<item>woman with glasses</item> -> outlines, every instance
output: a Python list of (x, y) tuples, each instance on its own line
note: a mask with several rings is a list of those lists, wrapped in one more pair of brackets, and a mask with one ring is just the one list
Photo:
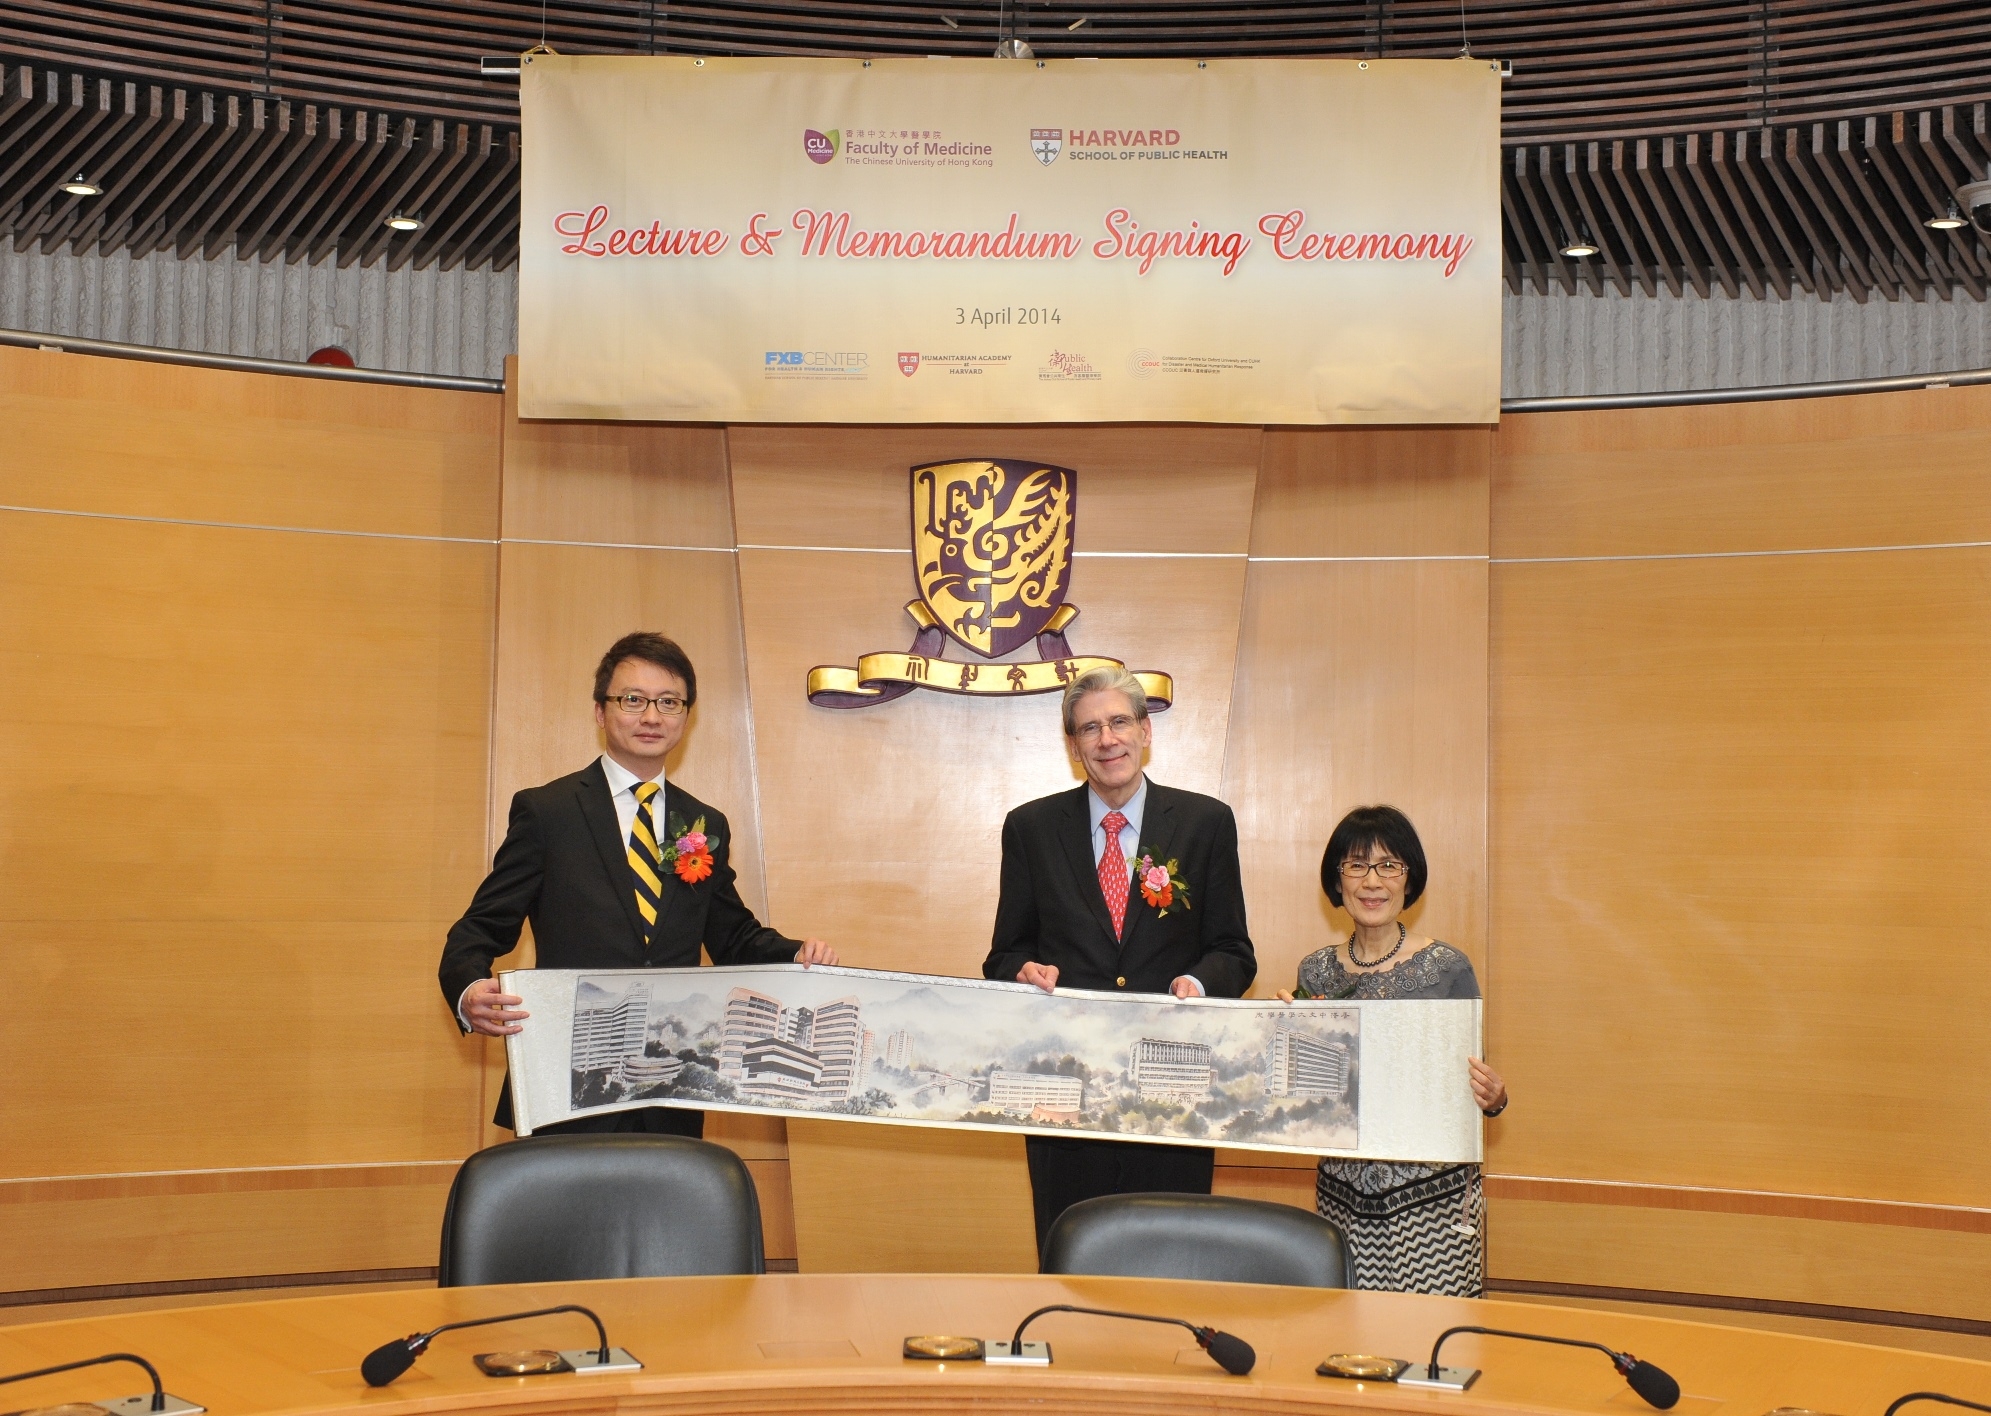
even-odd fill
[[(1355, 925), (1350, 935), (1308, 955), (1300, 964), (1296, 990), (1277, 994), (1283, 999), (1475, 999), (1482, 996), (1471, 963), (1460, 951), (1440, 941), (1408, 932), (1400, 914), (1423, 894), (1427, 877), (1426, 857), (1410, 820), (1391, 806), (1373, 806), (1354, 809), (1335, 827), (1324, 854), (1320, 880), (1331, 903), (1346, 910)], [(1316, 1190), (1318, 1212), (1343, 1232), (1352, 1258), (1356, 1287), (1475, 1297), (1481, 1295), (1483, 1203), (1478, 1165), (1435, 1165), (1322, 1158)], [(1509, 1102), (1505, 1082), (1491, 1067), (1474, 1057), (1464, 1078), (1483, 1114), (1497, 1117)]]

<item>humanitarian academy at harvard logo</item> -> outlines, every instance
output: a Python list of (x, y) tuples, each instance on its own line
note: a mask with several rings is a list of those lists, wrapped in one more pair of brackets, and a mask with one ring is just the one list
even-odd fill
[(897, 356), (898, 367), (903, 376), (910, 378), (916, 373), (919, 366), (921, 357), (918, 352), (907, 352), (901, 351)]
[(1031, 150), (1041, 165), (1048, 166), (1055, 162), (1063, 146), (1063, 129), (1039, 128), (1031, 130), (1030, 142)]
[[(1097, 667), (1125, 667), (1117, 658), (1072, 655), (1065, 632), (1079, 613), (1067, 600), (1073, 559), (1077, 473), (1070, 469), (1017, 459), (971, 459), (915, 466), (911, 470), (911, 528), (917, 598), (905, 606), (917, 629), (911, 649), (863, 654), (855, 667), (818, 666), (807, 673), (806, 695), (814, 706), (848, 709), (886, 702), (922, 687), (958, 694), (1003, 695), (1059, 692), (1075, 677)], [(1166, 709), (1174, 697), (1172, 678), (1164, 672), (1139, 672), (1151, 711)], [(1041, 658), (1034, 662), (999, 662), (1003, 656), (1033, 643)], [(951, 642), (973, 657), (958, 660), (942, 657)]]

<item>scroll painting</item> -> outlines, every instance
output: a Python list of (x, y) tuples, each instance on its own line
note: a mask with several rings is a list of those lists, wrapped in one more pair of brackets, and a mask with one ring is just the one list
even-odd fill
[(613, 971), (527, 970), (500, 975), (531, 1016), (523, 1030), (507, 1039), (518, 1133), (578, 1117), (656, 1105), (874, 1123), (998, 1130), (1376, 1159), (1454, 1162), (1480, 1160), (1483, 1135), (1465, 1078), (1481, 1022), (1479, 1001), (1306, 1001), (1187, 1000), (1065, 989), (1049, 994), (1021, 984), (818, 966), (767, 966)]

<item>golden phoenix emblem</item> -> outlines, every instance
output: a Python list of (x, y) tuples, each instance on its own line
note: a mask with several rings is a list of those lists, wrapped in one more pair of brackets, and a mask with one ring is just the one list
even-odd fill
[(1075, 516), (1075, 473), (1070, 469), (1011, 459), (978, 459), (925, 465), (912, 468), (912, 517), (916, 576), (920, 597), (947, 635), (982, 657), (995, 658), (1023, 646), (1045, 629), (1069, 589)]

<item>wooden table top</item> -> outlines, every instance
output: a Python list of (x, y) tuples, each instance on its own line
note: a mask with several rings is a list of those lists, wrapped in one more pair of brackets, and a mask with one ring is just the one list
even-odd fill
[[(1597, 1341), (1656, 1363), (1679, 1379), (1685, 1416), (1760, 1416), (1778, 1407), (1807, 1407), (1844, 1416), (1879, 1416), (1897, 1395), (1925, 1388), (1991, 1401), (1991, 1363), (1745, 1329), (1543, 1305), (1229, 1284), (1048, 1276), (776, 1274), (758, 1278), (691, 1278), (385, 1292), (163, 1310), (0, 1328), (0, 1372), (14, 1372), (121, 1349), (147, 1356), (161, 1371), (168, 1390), (224, 1416), (240, 1413), (513, 1411), (842, 1413), (970, 1409), (980, 1412), (1295, 1412), (1602, 1413), (1613, 1416), (1648, 1410), (1601, 1354), (1462, 1334), (1445, 1345), (1445, 1364), (1485, 1369), (1468, 1393), (1441, 1393), (1320, 1378), (1314, 1364), (1333, 1352), (1363, 1352), (1421, 1360), (1444, 1327), (1470, 1322)], [(445, 1334), (391, 1387), (367, 1389), (357, 1371), (361, 1357), (387, 1340), (455, 1320), (571, 1302), (595, 1308), (611, 1338), (646, 1364), (639, 1374), (490, 1379), (472, 1367), (471, 1354), (511, 1348), (592, 1346), (592, 1326), (575, 1314)], [(912, 1333), (1007, 1337), (1025, 1312), (1056, 1301), (1123, 1309), (1208, 1323), (1243, 1337), (1259, 1354), (1250, 1376), (1229, 1377), (1181, 1329), (1056, 1313), (1037, 1320), (1028, 1336), (1051, 1341), (1057, 1361), (1049, 1370), (903, 1360), (900, 1342)], [(146, 1384), (137, 1368), (113, 1365), (0, 1388), (0, 1410), (128, 1395)]]

